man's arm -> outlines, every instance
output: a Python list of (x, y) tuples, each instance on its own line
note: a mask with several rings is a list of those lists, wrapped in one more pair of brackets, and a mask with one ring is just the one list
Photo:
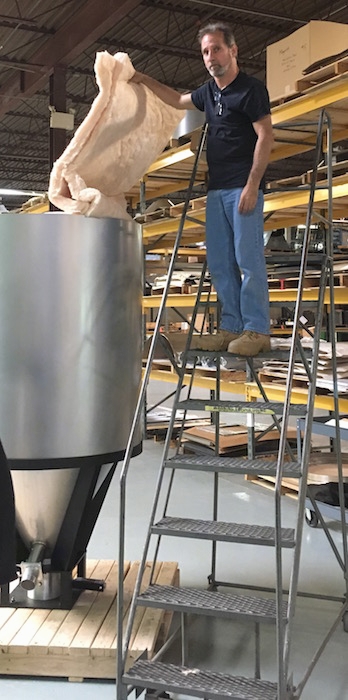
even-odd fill
[(239, 213), (245, 213), (251, 211), (255, 208), (258, 195), (259, 185), (268, 164), (270, 155), (274, 141), (272, 129), (271, 116), (269, 115), (252, 124), (257, 135), (257, 141), (255, 147), (252, 167), (246, 184), (241, 194), (239, 205)]
[(150, 89), (164, 102), (169, 105), (178, 109), (193, 109), (195, 108), (191, 98), (191, 93), (182, 94), (151, 77), (145, 74), (136, 71), (130, 81), (131, 82), (142, 83)]

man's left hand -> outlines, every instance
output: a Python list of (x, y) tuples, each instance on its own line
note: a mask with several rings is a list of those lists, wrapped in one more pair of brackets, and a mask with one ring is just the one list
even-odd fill
[(258, 196), (258, 189), (253, 186), (246, 184), (241, 193), (240, 199), (239, 201), (238, 210), (240, 214), (245, 214), (250, 212), (254, 210), (257, 202)]

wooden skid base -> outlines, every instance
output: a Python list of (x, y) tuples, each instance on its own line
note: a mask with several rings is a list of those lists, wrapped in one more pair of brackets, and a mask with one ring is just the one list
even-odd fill
[[(64, 677), (70, 680), (97, 679), (116, 679), (116, 606), (118, 579), (118, 563), (112, 560), (88, 561), (87, 576), (105, 580), (106, 586), (103, 592), (83, 591), (71, 610), (50, 610), (26, 608), (0, 608), (0, 675), (27, 675), (39, 677)], [(165, 641), (170, 622), (170, 614), (156, 609), (139, 607), (136, 613), (130, 645), (128, 667), (144, 652), (150, 659), (157, 647)], [(129, 609), (138, 570), (138, 562), (126, 562), (124, 581), (124, 627), (127, 623)], [(156, 562), (154, 582), (164, 585), (178, 585), (179, 581), (177, 562)], [(142, 590), (148, 586), (152, 563), (147, 562), (142, 585)]]

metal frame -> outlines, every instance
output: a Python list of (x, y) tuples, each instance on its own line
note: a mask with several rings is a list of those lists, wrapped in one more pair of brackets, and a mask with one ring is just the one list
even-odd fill
[[(60, 573), (60, 594), (58, 598), (45, 601), (29, 599), (20, 584), (9, 593), (9, 585), (2, 586), (0, 593), (0, 607), (28, 607), (52, 609), (60, 608), (65, 609), (71, 608), (82, 590), (104, 590), (104, 581), (97, 579), (87, 578), (85, 562), (87, 546), (118, 463), (125, 452), (121, 451), (110, 454), (67, 459), (41, 460), (7, 460), (11, 470), (32, 469), (61, 469), (67, 465), (80, 470), (52, 552), (43, 561), (43, 572)], [(132, 456), (136, 456), (141, 450), (141, 445), (136, 445), (132, 452)], [(107, 466), (110, 468), (100, 478), (101, 470)], [(77, 576), (72, 576), (75, 565), (77, 569)]]
[[(301, 257), (298, 289), (294, 312), (293, 329), (290, 351), (288, 356), (289, 368), (282, 409), (282, 419), (274, 418), (273, 423), (280, 431), (274, 495), (274, 516), (275, 520), (274, 537), (276, 573), (275, 597), (278, 677), (270, 692), (276, 692), (277, 700), (294, 700), (299, 698), (314, 668), (334, 631), (347, 610), (348, 588), (345, 598), (331, 629), (316, 652), (302, 680), (295, 689), (289, 668), (296, 598), (298, 594), (298, 583), (303, 525), (306, 502), (306, 493), (316, 386), (315, 382), (319, 355), (320, 333), (328, 284), (330, 307), (334, 305), (333, 249), (332, 224), (332, 128), (329, 115), (322, 109), (316, 128), (315, 162), (310, 187), (304, 239)], [(292, 464), (297, 465), (287, 441), (287, 433), (289, 418), (295, 408), (291, 401), (292, 383), (296, 359), (299, 355), (302, 361), (308, 378), (308, 389), (307, 404), (300, 407), (305, 414), (303, 436), (301, 444), (300, 482), (297, 519), (295, 531), (293, 563), (287, 602), (284, 598), (282, 551), (284, 546), (292, 546), (291, 536), (283, 531), (281, 510), (282, 480), (286, 468), (285, 451), (290, 452)], [(187, 359), (198, 355), (189, 349), (202, 289), (200, 285), (183, 359), (174, 400), (174, 406), (165, 442), (142, 560), (140, 566), (122, 651), (118, 651), (117, 682), (117, 700), (124, 700), (127, 694), (126, 680), (132, 678), (132, 673), (124, 674), (125, 661), (142, 577), (152, 534), (157, 537), (154, 561), (156, 561), (162, 536), (174, 533), (176, 527), (175, 518), (166, 518), (176, 467), (174, 459), (165, 497), (162, 519), (154, 525), (168, 457), (171, 435), (177, 408), (187, 408), (189, 399), (180, 403), (180, 396)], [(310, 228), (315, 213), (313, 208), (317, 184), (317, 172), (321, 156), (325, 130), (328, 159), (327, 173), (328, 185), (328, 217), (326, 221), (326, 252), (321, 258), (321, 270), (318, 294), (318, 315), (313, 340), (312, 356), (308, 358), (301, 345), (299, 335), (302, 325), (301, 319), (303, 303), (305, 275), (310, 262), (309, 256)], [(213, 528), (207, 533), (204, 522), (196, 521), (196, 530), (192, 530), (190, 521), (184, 524), (181, 536), (204, 538), (212, 540), (212, 556), (210, 581), (210, 590), (216, 590), (218, 585), (230, 585), (216, 580), (216, 549), (218, 541), (245, 541), (250, 536), (245, 531), (230, 540), (234, 525), (221, 534), (217, 520), (218, 510), (218, 466), (214, 471), (212, 514)], [(340, 448), (339, 407), (337, 385), (337, 369), (335, 361), (335, 339), (334, 314), (330, 314), (330, 337), (333, 358), (334, 390), (335, 443), (338, 465), (339, 487), (344, 545), (341, 565), (347, 585), (347, 552), (346, 527), (342, 473), (342, 460)], [(216, 387), (213, 398), (209, 405), (215, 419), (216, 437), (215, 457), (218, 458), (219, 410), (226, 410), (226, 402), (220, 402), (220, 353), (207, 353), (202, 350), (199, 354), (212, 355), (216, 362)], [(125, 510), (124, 501), (126, 469), (122, 475), (120, 513), (121, 522), (120, 555), (120, 567), (122, 566)], [(260, 631), (259, 620), (251, 617), (255, 624), (255, 679), (260, 679)], [(254, 427), (254, 411), (245, 409), (249, 417), (249, 457), (255, 458)], [(264, 404), (268, 403), (267, 395), (257, 377), (252, 360), (247, 359), (247, 365), (250, 376), (256, 381)], [(185, 664), (186, 646), (184, 612), (191, 608), (183, 606), (179, 607), (182, 618), (182, 663)], [(121, 593), (119, 597), (118, 640), (122, 638), (122, 578), (119, 583)], [(137, 679), (140, 687), (150, 687), (167, 690), (164, 681), (153, 681), (154, 685), (142, 685), (141, 672)], [(168, 680), (168, 687), (176, 687), (176, 680)], [(189, 397), (193, 381), (194, 367), (188, 393)], [(150, 349), (148, 364), (153, 360)], [(181, 229), (185, 226), (182, 218)], [(170, 280), (171, 267), (168, 274)]]

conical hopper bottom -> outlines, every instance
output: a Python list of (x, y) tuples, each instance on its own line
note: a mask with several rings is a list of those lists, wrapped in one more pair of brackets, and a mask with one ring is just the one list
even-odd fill
[(46, 555), (52, 552), (55, 544), (75, 485), (79, 470), (75, 468), (67, 468), (63, 469), (31, 470), (11, 470), (15, 495), (16, 515), (17, 528), (26, 546), (30, 548), (33, 542), (40, 541), (47, 545)]

